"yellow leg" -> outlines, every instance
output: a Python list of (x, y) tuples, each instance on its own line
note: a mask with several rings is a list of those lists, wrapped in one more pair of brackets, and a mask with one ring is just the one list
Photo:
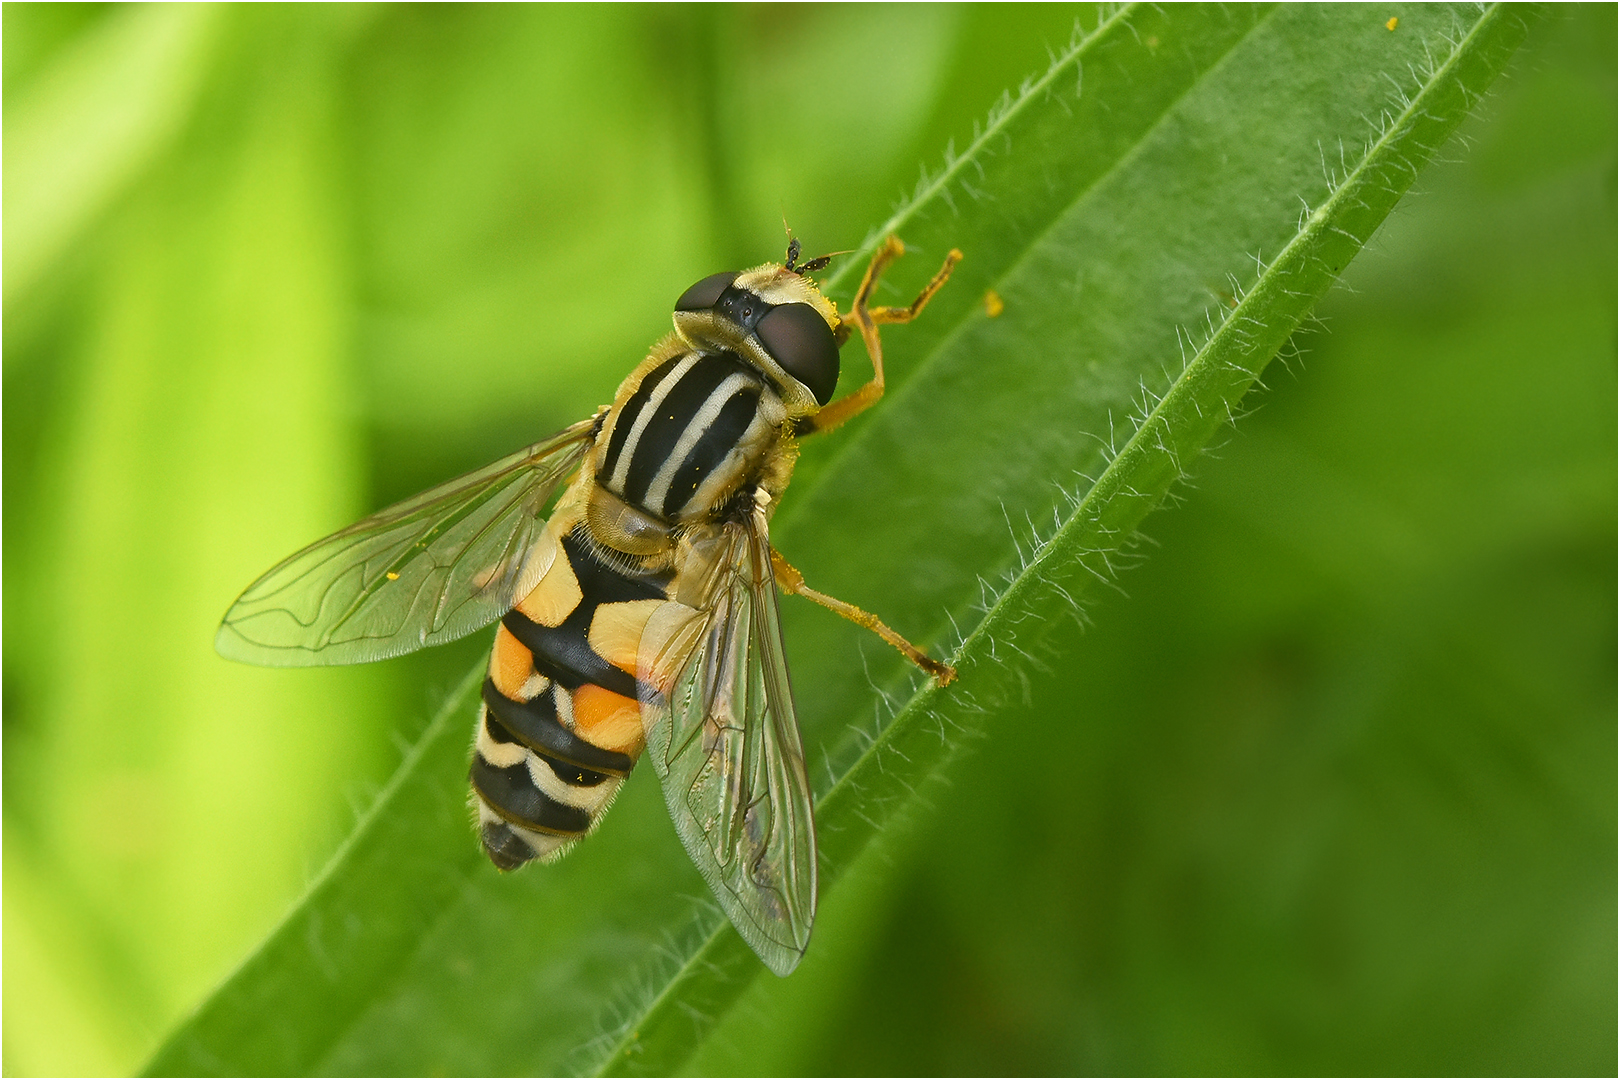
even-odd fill
[(942, 267), (914, 301), (907, 307), (869, 307), (871, 294), (882, 271), (906, 250), (898, 238), (890, 236), (876, 254), (866, 271), (849, 314), (839, 320), (840, 341), (852, 325), (859, 331), (872, 362), (874, 374), (869, 382), (844, 398), (830, 404), (811, 417), (805, 434), (832, 430), (869, 407), (882, 397), (884, 390), (884, 371), (878, 325), (908, 322), (921, 312), (934, 295), (943, 286), (963, 254), (954, 248), (948, 255)]
[(808, 587), (799, 571), (786, 561), (776, 549), (772, 548), (771, 557), (776, 581), (784, 592), (805, 597), (849, 620), (876, 633), (934, 679), (941, 688), (952, 682), (956, 676), (955, 668), (931, 658), (898, 634), (875, 616), (855, 606), (826, 595)]

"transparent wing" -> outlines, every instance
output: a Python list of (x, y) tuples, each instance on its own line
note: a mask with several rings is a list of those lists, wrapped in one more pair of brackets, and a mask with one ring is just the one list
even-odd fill
[(290, 556), (253, 583), (228, 610), (216, 634), (216, 651), (230, 659), (271, 666), (304, 666), (358, 663), (389, 657), (460, 638), (503, 616), (534, 587), (556, 554), (542, 515), (557, 487), (580, 466), (595, 420), (578, 423), (550, 438), (381, 511)]
[(749, 522), (724, 525), (706, 594), (696, 609), (669, 604), (675, 623), (650, 628), (640, 665), (648, 755), (661, 781), (667, 805), (684, 846), (740, 935), (775, 973), (786, 976), (798, 964), (807, 946), (816, 903), (816, 851), (811, 795), (790, 691), (764, 514), (757, 510)]

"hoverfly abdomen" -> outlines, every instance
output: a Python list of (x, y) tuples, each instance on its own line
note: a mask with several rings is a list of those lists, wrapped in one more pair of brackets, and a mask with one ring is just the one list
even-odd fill
[(535, 858), (550, 859), (592, 828), (640, 753), (643, 741), (636, 670), (637, 648), (648, 617), (666, 601), (667, 572), (633, 573), (603, 561), (581, 523), (562, 533), (574, 514), (558, 513), (549, 526), (557, 535), (557, 555), (537, 587), (501, 623), (494, 648), (470, 778), (480, 819), (480, 838), (495, 865), (507, 870)]
[(601, 748), (580, 738), (561, 722), (555, 697), (558, 689), (554, 683), (545, 691), (525, 701), (510, 699), (499, 690), (492, 679), (486, 679), (481, 693), (487, 709), (484, 722), (490, 739), (496, 744), (519, 743), (546, 762), (560, 778), (571, 785), (595, 786), (609, 777), (624, 778), (633, 767), (634, 759), (626, 754)]

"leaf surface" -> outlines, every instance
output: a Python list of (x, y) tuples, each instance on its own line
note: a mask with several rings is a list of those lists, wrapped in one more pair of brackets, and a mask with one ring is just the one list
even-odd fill
[[(809, 446), (773, 533), (815, 587), (876, 610), (918, 643), (954, 642), (961, 681), (939, 692), (853, 629), (803, 605), (783, 608), (807, 751), (816, 783), (823, 890), (970, 737), (1001, 734), (1042, 636), (1135, 558), (1134, 531), (1236, 412), (1251, 385), (1499, 72), (1526, 30), (1513, 9), (1432, 6), (1390, 15), (1364, 7), (1118, 9), (997, 110), (970, 145), (871, 238), (897, 231), (913, 249), (889, 281), (886, 301), (904, 301), (953, 246), (968, 258), (919, 322), (885, 331), (890, 398), (845, 430)], [(474, 678), (447, 702), (359, 829), (281, 928), (169, 1041), (149, 1067), (153, 1073), (668, 1073), (678, 1070), (761, 968), (714, 908), (672, 834), (651, 781), (632, 782), (604, 828), (561, 865), (504, 878), (482, 863), (468, 830), (463, 783)], [(829, 285), (845, 301), (867, 254), (854, 254)], [(849, 351), (845, 386), (861, 378)]]

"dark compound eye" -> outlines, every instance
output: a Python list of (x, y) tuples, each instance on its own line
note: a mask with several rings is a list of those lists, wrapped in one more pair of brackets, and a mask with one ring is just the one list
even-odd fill
[(839, 376), (839, 351), (832, 331), (823, 317), (809, 304), (794, 303), (775, 307), (758, 322), (756, 333), (766, 349), (786, 373), (805, 385), (820, 405), (825, 405), (832, 397)]
[(689, 288), (677, 301), (675, 307), (675, 311), (697, 311), (712, 308), (726, 289), (732, 284), (740, 272), (723, 272), (706, 277)]

